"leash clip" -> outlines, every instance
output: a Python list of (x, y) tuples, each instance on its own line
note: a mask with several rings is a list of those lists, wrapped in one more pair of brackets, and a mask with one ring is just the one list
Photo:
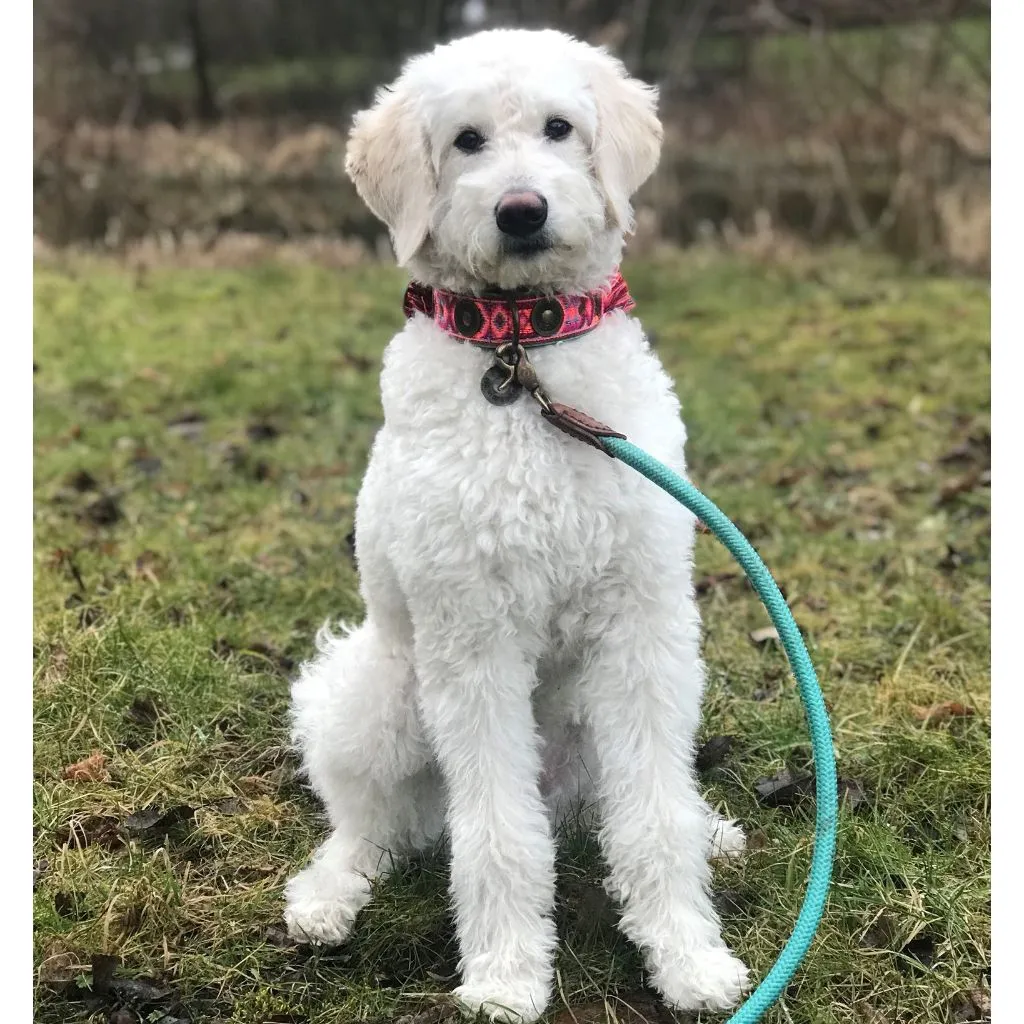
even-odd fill
[(522, 386), (518, 379), (518, 370), (521, 357), (521, 349), (513, 342), (501, 346), (494, 352), (494, 361), (489, 369), (484, 373), (480, 383), (482, 393), (489, 403), (500, 406), (511, 404), (517, 400), (522, 390)]

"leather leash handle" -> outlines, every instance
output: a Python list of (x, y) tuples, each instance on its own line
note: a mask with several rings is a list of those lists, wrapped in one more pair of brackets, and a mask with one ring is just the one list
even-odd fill
[(604, 444), (604, 439), (613, 437), (625, 440), (626, 436), (578, 410), (565, 404), (548, 400), (546, 407), (541, 407), (541, 414), (548, 422), (570, 436), (601, 450), (610, 457), (615, 458), (614, 453)]

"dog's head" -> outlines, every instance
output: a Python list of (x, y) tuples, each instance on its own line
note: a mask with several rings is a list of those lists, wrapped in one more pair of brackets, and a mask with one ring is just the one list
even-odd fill
[(346, 168), (361, 197), (390, 230), (398, 262), (425, 283), (457, 289), (538, 287), (564, 291), (593, 287), (604, 280), (620, 258), (624, 234), (632, 230), (631, 196), (656, 168), (663, 131), (656, 115), (657, 90), (629, 77), (620, 60), (557, 31), (493, 30), (463, 38), (409, 61), (394, 84), (380, 91), (373, 107), (356, 115), (348, 144)]

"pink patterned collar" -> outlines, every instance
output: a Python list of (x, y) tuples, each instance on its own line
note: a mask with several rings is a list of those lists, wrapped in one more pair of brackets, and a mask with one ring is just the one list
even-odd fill
[(496, 348), (509, 341), (516, 341), (525, 347), (537, 347), (580, 336), (595, 328), (604, 315), (615, 310), (630, 311), (636, 305), (621, 274), (617, 268), (606, 285), (598, 290), (579, 295), (559, 294), (549, 296), (506, 294), (490, 297), (464, 295), (411, 282), (404, 296), (403, 310), (408, 319), (418, 312), (432, 318), (442, 330), (454, 339), (487, 348)]

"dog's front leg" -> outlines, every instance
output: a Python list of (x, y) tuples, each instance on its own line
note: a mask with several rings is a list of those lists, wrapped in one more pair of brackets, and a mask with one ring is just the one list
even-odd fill
[(457, 639), (437, 621), (431, 627), (417, 622), (416, 662), (421, 713), (446, 783), (452, 859), (451, 882), (461, 954), (462, 983), (455, 994), (465, 1006), (501, 1020), (533, 1021), (542, 1013), (551, 992), (556, 934), (553, 919), (555, 849), (539, 787), (541, 747), (530, 698), (535, 682), (535, 660), (523, 647), (521, 638), (491, 621), (478, 631), (464, 627), (480, 608), (453, 619), (460, 623)]
[[(608, 606), (593, 617), (596, 632), (583, 681), (586, 711), (598, 758), (598, 783), (602, 846), (610, 869), (609, 888), (623, 902), (622, 929), (644, 952), (653, 983), (669, 1004), (681, 1010), (724, 1009), (736, 1004), (747, 983), (747, 970), (722, 941), (720, 921), (712, 903), (709, 832), (710, 811), (699, 790), (694, 765), (694, 740), (699, 721), (703, 683), (698, 613), (682, 584), (661, 593), (649, 583), (645, 600), (629, 588), (608, 595)], [(724, 822), (731, 843), (742, 837), (733, 824)]]

